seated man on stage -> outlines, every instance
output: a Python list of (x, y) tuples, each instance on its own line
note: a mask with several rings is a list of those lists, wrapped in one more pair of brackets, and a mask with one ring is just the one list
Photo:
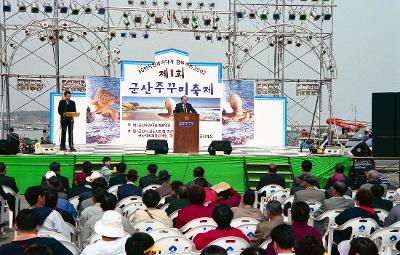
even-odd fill
[(66, 133), (68, 128), (68, 135), (69, 145), (70, 151), (77, 151), (74, 149), (73, 140), (73, 123), (74, 121), (72, 117), (67, 117), (66, 118), (65, 113), (70, 112), (76, 112), (76, 107), (75, 102), (71, 100), (71, 92), (69, 91), (65, 91), (64, 94), (64, 99), (60, 100), (58, 107), (58, 112), (60, 116), (61, 120), (61, 129), (62, 127), (61, 139), (60, 150), (66, 150)]
[(181, 97), (181, 103), (176, 104), (175, 111), (174, 109), (174, 114), (179, 113), (186, 113), (190, 112), (193, 113), (197, 113), (195, 109), (194, 109), (190, 103), (187, 103), (188, 99), (186, 95), (185, 95)]

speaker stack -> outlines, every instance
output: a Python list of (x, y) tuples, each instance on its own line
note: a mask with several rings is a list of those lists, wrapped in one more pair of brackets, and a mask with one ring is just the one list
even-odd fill
[(373, 156), (378, 157), (400, 157), (400, 93), (373, 93), (372, 98), (372, 114), (373, 152)]

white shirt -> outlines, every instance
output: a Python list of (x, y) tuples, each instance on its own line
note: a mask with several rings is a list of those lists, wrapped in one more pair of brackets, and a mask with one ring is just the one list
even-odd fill
[(100, 206), (100, 203), (97, 203), (92, 206), (90, 206), (86, 208), (81, 212), (80, 219), (80, 225), (83, 226), (84, 226), (86, 222), (91, 216), (96, 215), (102, 214), (103, 212)]
[(125, 255), (125, 243), (128, 237), (128, 236), (111, 241), (105, 241), (101, 240), (93, 244), (88, 245), (82, 252), (81, 255)]
[(47, 216), (47, 217), (42, 225), (40, 226), (39, 231), (51, 231), (56, 232), (62, 234), (69, 239), (71, 239), (71, 234), (67, 225), (58, 211), (54, 210)]
[(154, 208), (150, 208), (148, 209), (141, 209), (137, 210), (132, 222), (135, 223), (141, 220), (155, 219), (165, 224), (167, 228), (168, 227), (171, 228), (173, 227), (173, 223), (171, 219), (172, 218), (169, 218), (165, 211), (160, 209)]

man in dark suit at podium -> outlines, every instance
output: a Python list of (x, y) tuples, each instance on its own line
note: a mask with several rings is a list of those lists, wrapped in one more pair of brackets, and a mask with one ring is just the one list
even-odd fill
[(185, 95), (181, 97), (181, 103), (176, 104), (175, 111), (174, 109), (174, 114), (179, 113), (189, 113), (189, 112), (193, 113), (197, 113), (195, 109), (194, 109), (190, 103), (187, 103), (188, 99), (186, 95)]
[(64, 99), (59, 102), (58, 108), (58, 112), (60, 116), (61, 120), (61, 125), (62, 129), (61, 138), (60, 150), (66, 150), (66, 133), (68, 128), (68, 135), (69, 145), (70, 151), (77, 151), (74, 149), (73, 138), (73, 125), (74, 119), (71, 117), (66, 117), (64, 116), (66, 112), (76, 112), (76, 107), (75, 102), (71, 100), (71, 92), (69, 91), (65, 91), (64, 94)]

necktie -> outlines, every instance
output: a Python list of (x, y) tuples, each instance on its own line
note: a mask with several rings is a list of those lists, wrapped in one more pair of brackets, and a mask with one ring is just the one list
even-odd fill
[(188, 112), (186, 110), (186, 105), (183, 106), (184, 109), (184, 113)]

